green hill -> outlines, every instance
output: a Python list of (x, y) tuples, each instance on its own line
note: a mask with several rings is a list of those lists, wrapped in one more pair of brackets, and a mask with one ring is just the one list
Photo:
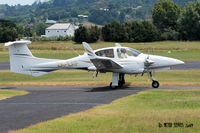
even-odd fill
[[(26, 24), (35, 23), (46, 20), (47, 18), (55, 20), (62, 22), (78, 22), (81, 20), (78, 17), (79, 14), (88, 15), (88, 20), (91, 22), (102, 25), (109, 22), (113, 20), (122, 21), (120, 22), (136, 19), (151, 19), (151, 11), (155, 2), (159, 0), (51, 0), (43, 3), (35, 3), (29, 7), (28, 5), (24, 6), (18, 5), (16, 6), (0, 5), (0, 18), (13, 20), (18, 23), (22, 23)], [(194, 0), (174, 0), (178, 5), (183, 6), (189, 1), (196, 1)]]

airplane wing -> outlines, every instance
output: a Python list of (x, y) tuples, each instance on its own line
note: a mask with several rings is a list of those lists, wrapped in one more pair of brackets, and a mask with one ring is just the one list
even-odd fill
[(98, 70), (102, 70), (119, 69), (123, 68), (121, 65), (114, 61), (109, 58), (105, 57), (100, 57), (95, 54), (90, 46), (85, 42), (83, 42), (83, 47), (84, 45), (85, 50), (88, 55), (89, 58), (96, 68)]
[(98, 70), (109, 69), (119, 69), (124, 68), (122, 66), (115, 62), (109, 59), (101, 58), (97, 58), (99, 57), (92, 59), (90, 59), (91, 61)]

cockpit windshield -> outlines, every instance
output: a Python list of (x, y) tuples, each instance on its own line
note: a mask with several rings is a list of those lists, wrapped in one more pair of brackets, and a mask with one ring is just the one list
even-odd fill
[(136, 57), (140, 54), (142, 53), (134, 49), (130, 48), (118, 48), (117, 51), (118, 58), (122, 58), (120, 59), (125, 58), (127, 58), (131, 56), (132, 56)]

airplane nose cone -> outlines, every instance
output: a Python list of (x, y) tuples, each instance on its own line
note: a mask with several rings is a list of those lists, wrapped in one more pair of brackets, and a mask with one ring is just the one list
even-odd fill
[(165, 60), (168, 65), (168, 66), (172, 66), (186, 64), (182, 61), (177, 59), (172, 58), (168, 58)]
[(151, 59), (156, 63), (154, 64), (160, 67), (165, 67), (163, 66), (168, 67), (178, 65), (186, 64), (182, 61), (177, 59), (167, 57), (159, 56), (151, 56), (150, 60)]
[(176, 64), (179, 65), (185, 64), (183, 61), (176, 59)]
[(172, 58), (168, 58), (165, 60), (168, 65), (171, 66), (179, 65), (186, 64), (182, 61), (177, 59)]

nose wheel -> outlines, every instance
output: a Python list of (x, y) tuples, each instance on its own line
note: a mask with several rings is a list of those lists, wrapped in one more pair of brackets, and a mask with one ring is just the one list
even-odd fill
[(150, 76), (152, 80), (152, 87), (154, 88), (158, 88), (159, 86), (159, 82), (155, 80), (155, 79), (152, 74), (152, 72), (149, 72)]
[(154, 80), (153, 79), (152, 86), (154, 88), (158, 88), (159, 86), (159, 82)]

